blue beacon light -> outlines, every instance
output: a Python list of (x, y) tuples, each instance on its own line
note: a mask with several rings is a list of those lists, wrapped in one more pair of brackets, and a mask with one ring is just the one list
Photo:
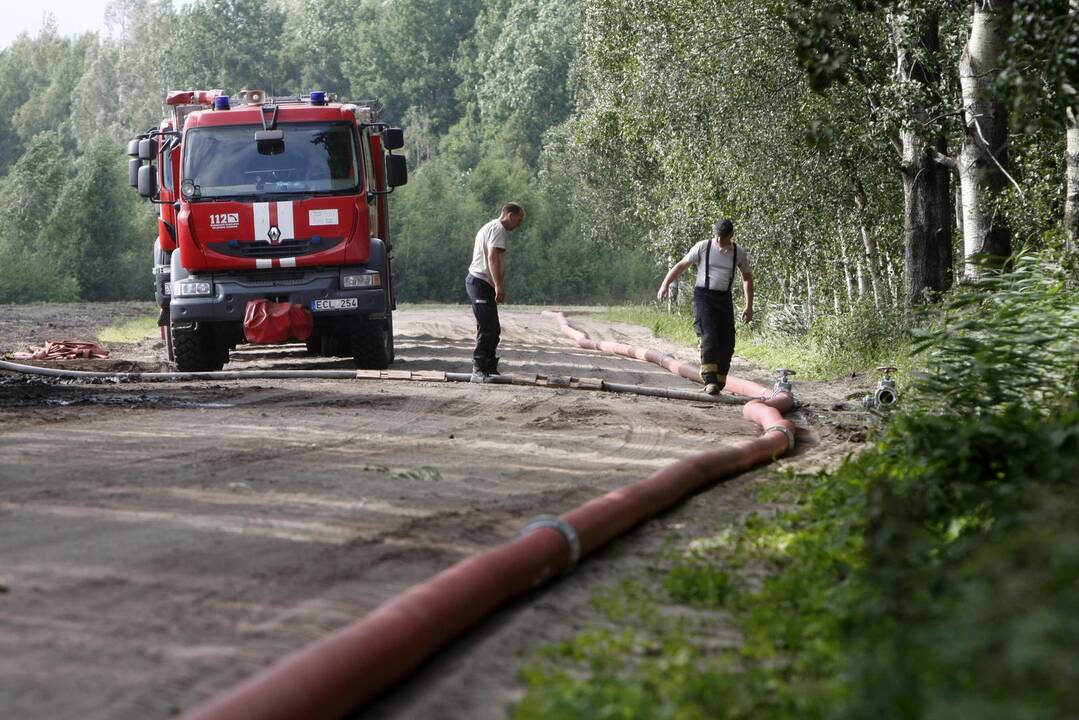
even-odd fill
[(225, 95), (219, 95), (214, 98), (214, 110), (230, 110), (230, 104), (229, 97)]
[(312, 105), (321, 106), (326, 104), (326, 95), (324, 91), (312, 91), (310, 94), (310, 102)]

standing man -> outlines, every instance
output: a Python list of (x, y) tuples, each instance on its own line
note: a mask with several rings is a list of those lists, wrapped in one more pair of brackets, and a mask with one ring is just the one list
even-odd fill
[(504, 205), (499, 217), (485, 224), (476, 234), (471, 265), (465, 283), (477, 323), (476, 347), (473, 356), (472, 382), (484, 382), (492, 375), (498, 375), (498, 358), (495, 354), (500, 337), (500, 325), (497, 306), (505, 300), (503, 263), (508, 232), (515, 230), (524, 220), (525, 214), (521, 205), (511, 202)]
[(736, 267), (741, 273), (746, 302), (742, 317), (743, 322), (749, 323), (753, 316), (753, 283), (750, 263), (745, 250), (733, 243), (734, 227), (731, 220), (723, 219), (713, 224), (714, 236), (698, 243), (668, 272), (657, 293), (657, 298), (661, 300), (667, 297), (670, 286), (690, 266), (696, 264), (698, 268), (693, 300), (696, 333), (700, 340), (701, 348), (700, 372), (705, 392), (712, 395), (718, 394), (725, 385), (735, 346), (735, 333), (732, 288)]

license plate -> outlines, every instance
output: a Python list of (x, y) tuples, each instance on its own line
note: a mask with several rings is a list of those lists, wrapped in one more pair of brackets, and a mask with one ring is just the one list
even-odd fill
[(311, 310), (315, 312), (320, 311), (354, 309), (358, 309), (358, 298), (340, 298), (338, 299), (326, 299), (312, 300), (310, 303)]

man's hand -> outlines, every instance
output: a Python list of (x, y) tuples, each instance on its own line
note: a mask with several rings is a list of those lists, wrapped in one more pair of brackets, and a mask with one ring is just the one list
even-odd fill
[(667, 299), (669, 292), (669, 287), (666, 283), (662, 284), (657, 293), (657, 300), (661, 301)]
[(751, 322), (753, 318), (753, 312), (752, 308), (746, 308), (742, 314), (742, 318), (743, 322), (747, 324)]
[(495, 298), (496, 304), (502, 304), (505, 299), (505, 295), (504, 288), (500, 287), (496, 287), (495, 292)]

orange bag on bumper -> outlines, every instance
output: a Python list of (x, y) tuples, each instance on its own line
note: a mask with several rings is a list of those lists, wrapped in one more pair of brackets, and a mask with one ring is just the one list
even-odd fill
[(265, 299), (250, 300), (245, 309), (244, 333), (248, 342), (259, 344), (278, 343), (293, 338), (300, 341), (306, 341), (311, 335), (313, 328), (313, 318), (309, 310), (302, 305), (286, 303), (273, 303)]

